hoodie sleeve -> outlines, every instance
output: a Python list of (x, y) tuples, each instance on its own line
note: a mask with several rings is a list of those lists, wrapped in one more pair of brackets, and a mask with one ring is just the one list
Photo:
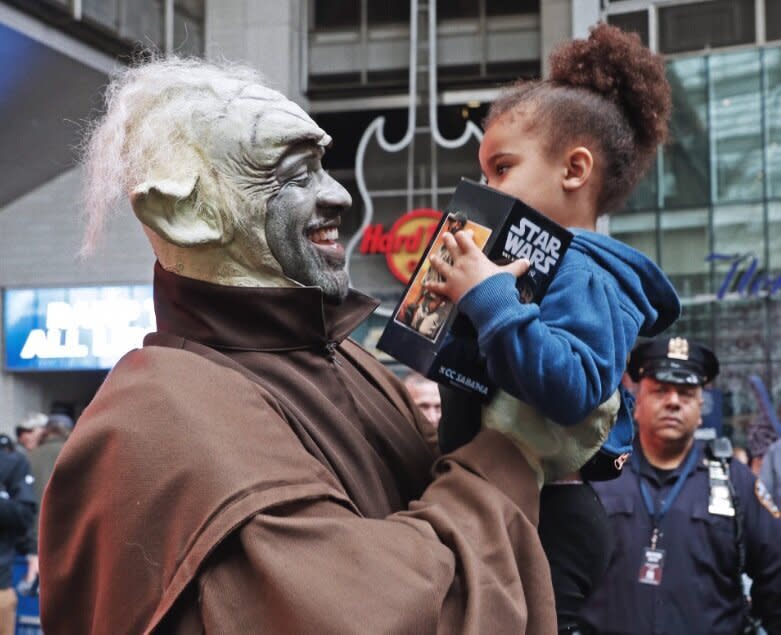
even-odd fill
[(467, 315), (477, 329), (480, 349), (487, 359), (489, 373), (493, 381), (505, 391), (531, 405), (561, 425), (573, 425), (610, 397), (620, 382), (628, 355), (638, 335), (641, 319), (622, 304), (613, 285), (587, 269), (570, 268), (559, 272), (552, 282), (541, 304), (521, 304), (514, 279), (510, 273), (496, 274), (470, 290), (459, 302), (459, 309)]

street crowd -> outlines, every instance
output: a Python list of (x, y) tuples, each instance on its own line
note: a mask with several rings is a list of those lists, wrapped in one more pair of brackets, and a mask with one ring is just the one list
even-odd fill
[(149, 60), (118, 73), (107, 93), (106, 110), (86, 143), (88, 241), (96, 241), (115, 205), (128, 199), (153, 248), (156, 330), (118, 362), (76, 424), (64, 414), (32, 415), (16, 425), (16, 438), (0, 437), (4, 492), (0, 492), (0, 635), (12, 632), (16, 595), (9, 568), (18, 551), (28, 562), (19, 593), (40, 592), (41, 622), (45, 633), (557, 633), (656, 634), (781, 633), (781, 448), (774, 420), (757, 420), (744, 455), (725, 438), (700, 439), (704, 388), (719, 377), (719, 360), (710, 348), (675, 332), (682, 305), (671, 282), (655, 262), (623, 243), (596, 231), (598, 218), (620, 208), (665, 142), (672, 102), (663, 62), (635, 37), (605, 24), (553, 51), (548, 79), (511, 84), (490, 108), (478, 157), (486, 186), (517, 197), (575, 235), (540, 303), (522, 303), (516, 284), (532, 264), (522, 259), (506, 264), (489, 261), (467, 230), (445, 234), (425, 291), (452, 302), (473, 326), (495, 392), (486, 403), (412, 373), (399, 377), (349, 337), (378, 304), (350, 287), (338, 228), (351, 206), (350, 194), (321, 165), (332, 138), (296, 104), (267, 86), (252, 68), (173, 58)]

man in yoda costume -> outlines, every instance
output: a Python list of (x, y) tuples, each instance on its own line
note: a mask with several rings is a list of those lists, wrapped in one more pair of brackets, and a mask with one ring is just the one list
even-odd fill
[(87, 248), (97, 240), (106, 217), (120, 198), (127, 196), (155, 251), (154, 292), (158, 331), (116, 365), (83, 416), (61, 454), (42, 505), (40, 541), (42, 625), (50, 633), (491, 633), (555, 633), (556, 625), (549, 568), (537, 534), (539, 491), (535, 473), (517, 446), (499, 431), (486, 430), (444, 458), (424, 440), (427, 424), (398, 380), (346, 336), (375, 309), (376, 302), (349, 289), (339, 237), (340, 220), (351, 204), (350, 195), (320, 165), (331, 138), (295, 104), (267, 87), (250, 68), (168, 59), (125, 70), (108, 88), (106, 113), (91, 133), (87, 159)]

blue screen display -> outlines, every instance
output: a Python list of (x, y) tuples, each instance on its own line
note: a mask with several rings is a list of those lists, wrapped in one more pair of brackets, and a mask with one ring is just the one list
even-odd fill
[(129, 350), (140, 347), (144, 336), (155, 329), (155, 320), (151, 285), (30, 289), (8, 289), (4, 291), (5, 369), (11, 371), (72, 370), (98, 370), (109, 369)]

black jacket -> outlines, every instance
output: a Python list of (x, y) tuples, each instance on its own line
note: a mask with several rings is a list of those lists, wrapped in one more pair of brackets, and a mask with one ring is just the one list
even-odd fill
[(36, 506), (33, 490), (33, 479), (27, 458), (20, 453), (0, 451), (0, 589), (9, 588), (12, 583), (12, 566), (15, 555), (15, 546), (18, 540), (26, 534), (32, 525), (35, 516)]

